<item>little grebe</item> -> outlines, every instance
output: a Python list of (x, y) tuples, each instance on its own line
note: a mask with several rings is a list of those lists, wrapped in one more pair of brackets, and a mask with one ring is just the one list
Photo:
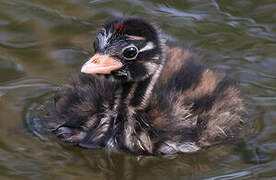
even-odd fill
[(172, 48), (167, 47), (158, 28), (143, 19), (137, 18), (119, 18), (107, 23), (97, 36), (94, 43), (95, 55), (82, 66), (81, 73), (60, 94), (55, 107), (47, 122), (52, 132), (64, 142), (88, 148), (105, 148), (109, 150), (125, 150), (139, 154), (170, 154), (184, 152), (194, 152), (204, 147), (236, 140), (246, 123), (246, 111), (239, 91), (236, 86), (235, 82), (221, 74), (215, 72), (200, 64), (200, 56), (194, 53), (190, 49)]

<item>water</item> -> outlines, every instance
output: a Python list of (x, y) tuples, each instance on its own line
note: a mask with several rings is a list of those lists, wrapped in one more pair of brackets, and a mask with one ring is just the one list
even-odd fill
[[(70, 0), (66, 1), (54, 0), (49, 1), (39, 0), (0, 0), (0, 156), (0, 179), (150, 179), (237, 179), (276, 178), (276, 172), (276, 32), (276, 0), (261, 1), (257, 0), (234, 0), (230, 1), (214, 0), (157, 1), (127, 0)], [(42, 133), (40, 119), (59, 86), (65, 84), (69, 77), (79, 70), (82, 63), (93, 53), (92, 43), (97, 31), (107, 19), (124, 15), (134, 15), (146, 18), (159, 25), (170, 44), (187, 44), (198, 48), (206, 57), (206, 63), (213, 68), (225, 71), (232, 77), (238, 80), (249, 108), (251, 117), (254, 121), (250, 136), (245, 140), (234, 145), (225, 145), (213, 147), (197, 153), (180, 155), (169, 157), (139, 157), (125, 153), (109, 154), (102, 150), (87, 150), (63, 144), (57, 140)]]

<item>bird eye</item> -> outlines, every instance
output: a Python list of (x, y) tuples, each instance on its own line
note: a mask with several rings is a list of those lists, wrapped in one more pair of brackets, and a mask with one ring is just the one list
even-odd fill
[(129, 47), (128, 47), (123, 50), (123, 56), (127, 59), (131, 60), (136, 58), (138, 54), (138, 51), (137, 47), (133, 46)]

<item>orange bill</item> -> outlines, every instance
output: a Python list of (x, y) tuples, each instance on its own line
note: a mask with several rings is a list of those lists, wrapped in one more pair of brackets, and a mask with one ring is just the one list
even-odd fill
[(112, 71), (120, 69), (123, 65), (122, 63), (114, 59), (108, 55), (102, 55), (97, 53), (91, 58), (82, 66), (81, 71), (82, 73), (91, 74), (110, 74)]

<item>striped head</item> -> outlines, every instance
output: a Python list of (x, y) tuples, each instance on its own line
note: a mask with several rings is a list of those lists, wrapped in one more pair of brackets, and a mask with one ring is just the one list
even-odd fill
[(160, 32), (158, 28), (144, 20), (139, 18), (120, 18), (108, 22), (98, 34), (94, 43), (94, 47), (96, 54), (88, 61), (83, 66), (81, 72), (88, 74), (103, 74), (107, 77), (112, 77), (116, 80), (129, 81), (140, 81), (154, 74), (163, 63), (164, 65), (163, 48), (162, 38), (160, 36)]

